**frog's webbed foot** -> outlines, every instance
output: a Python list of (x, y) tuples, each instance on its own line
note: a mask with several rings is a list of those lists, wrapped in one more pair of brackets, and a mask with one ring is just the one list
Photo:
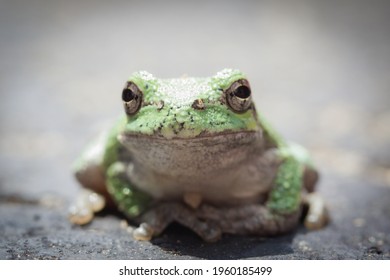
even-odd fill
[(304, 219), (304, 223), (305, 227), (311, 230), (316, 230), (321, 228), (325, 226), (329, 221), (329, 217), (327, 209), (324, 201), (322, 197), (316, 192), (312, 192), (304, 195), (303, 200), (304, 204), (308, 206), (308, 212)]
[(90, 190), (85, 189), (81, 192), (77, 198), (76, 202), (70, 206), (69, 211), (69, 219), (73, 224), (83, 225), (89, 223), (93, 218), (95, 213), (101, 211), (104, 207), (106, 203), (105, 198), (101, 195)]
[(198, 216), (209, 221), (209, 223), (212, 221), (221, 228), (222, 232), (234, 234), (250, 234), (264, 236), (279, 234), (289, 231), (295, 227), (299, 220), (300, 210), (293, 213), (284, 215), (274, 213), (263, 205), (259, 204), (217, 208), (211, 205), (204, 204), (198, 211)]
[(157, 236), (170, 224), (174, 221), (192, 230), (200, 236), (204, 240), (208, 242), (214, 242), (221, 238), (221, 229), (214, 223), (210, 223), (198, 218), (196, 211), (187, 207), (186, 205), (176, 202), (165, 202), (156, 206), (144, 214), (140, 217), (141, 225), (133, 233), (134, 238), (141, 240), (150, 240), (153, 236)]

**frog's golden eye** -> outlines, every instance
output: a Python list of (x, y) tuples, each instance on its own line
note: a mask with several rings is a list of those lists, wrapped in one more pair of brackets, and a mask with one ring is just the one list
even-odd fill
[(143, 96), (142, 92), (138, 87), (137, 85), (132, 82), (128, 82), (122, 92), (122, 98), (126, 114), (129, 115), (133, 115), (138, 112), (141, 107), (142, 103)]
[(235, 112), (239, 113), (243, 113), (247, 111), (251, 106), (252, 103), (251, 92), (250, 86), (248, 81), (244, 79), (236, 81), (225, 91), (226, 97), (226, 101), (229, 107)]

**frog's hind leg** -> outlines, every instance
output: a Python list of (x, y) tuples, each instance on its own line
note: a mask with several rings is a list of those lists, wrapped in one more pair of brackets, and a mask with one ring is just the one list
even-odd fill
[(304, 170), (303, 180), (304, 188), (307, 191), (303, 193), (303, 205), (307, 207), (307, 212), (304, 218), (304, 223), (305, 227), (311, 230), (319, 229), (325, 226), (329, 221), (329, 216), (326, 205), (323, 199), (319, 193), (315, 191), (315, 185), (318, 180), (319, 176), (317, 171), (310, 166), (306, 166)]
[(301, 194), (303, 203), (307, 208), (307, 212), (304, 218), (304, 223), (305, 227), (312, 230), (321, 228), (325, 226), (329, 221), (329, 217), (325, 203), (321, 196), (315, 191), (315, 187), (319, 179), (319, 175), (317, 171), (314, 167), (310, 156), (306, 149), (294, 143), (290, 143), (288, 147), (285, 152), (294, 158), (298, 162), (303, 166), (303, 173), (302, 177), (303, 189)]
[(302, 200), (304, 205), (307, 209), (306, 215), (304, 217), (304, 223), (305, 227), (311, 230), (316, 230), (321, 228), (325, 226), (329, 221), (329, 216), (326, 205), (322, 197), (319, 193), (315, 191), (315, 186), (319, 179), (319, 175), (317, 171), (313, 167), (309, 165), (305, 165), (304, 169), (303, 178), (303, 184), (304, 190), (302, 193)]
[(74, 162), (73, 167), (74, 172), (75, 176), (78, 181), (84, 188), (89, 189), (106, 197), (108, 196), (106, 185), (105, 173), (103, 165), (105, 149), (108, 135), (107, 130), (98, 136), (94, 141), (90, 143), (79, 158)]
[(76, 199), (69, 208), (69, 221), (75, 224), (82, 225), (91, 222), (94, 216), (94, 213), (101, 211), (105, 207), (107, 203), (111, 199), (108, 199), (108, 194), (105, 190), (105, 186), (104, 183), (99, 181), (99, 177), (103, 176), (98, 168), (94, 169), (92, 165), (83, 170), (79, 170), (75, 173), (78, 180), (84, 188), (78, 194)]
[(109, 196), (106, 190), (106, 186), (102, 163), (103, 161), (104, 148), (106, 139), (106, 133), (102, 133), (95, 141), (90, 144), (73, 166), (75, 176), (78, 181), (84, 188), (78, 195), (77, 200), (69, 207), (69, 218), (72, 223), (81, 225), (89, 223), (93, 218), (95, 213), (103, 209), (108, 202), (110, 202)]
[(317, 181), (318, 183), (319, 177), (319, 173), (312, 167), (308, 165), (307, 164), (304, 168), (303, 179), (303, 185), (306, 191), (310, 193), (313, 192), (314, 192)]

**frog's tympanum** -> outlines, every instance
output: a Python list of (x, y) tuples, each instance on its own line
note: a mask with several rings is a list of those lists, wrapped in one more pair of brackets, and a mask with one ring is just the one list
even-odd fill
[(144, 71), (134, 73), (126, 83), (121, 94), (124, 112), (112, 129), (98, 138), (84, 153), (75, 165), (77, 179), (87, 190), (70, 209), (70, 220), (78, 225), (91, 222), (95, 213), (107, 206), (116, 207), (139, 226), (131, 233), (136, 239), (147, 240), (160, 234), (171, 222), (177, 222), (189, 228), (206, 241), (217, 241), (223, 233), (246, 235), (271, 236), (291, 231), (299, 223), (302, 213), (305, 212), (304, 225), (312, 230), (324, 226), (327, 221), (326, 209), (322, 199), (313, 191), (318, 175), (306, 150), (299, 145), (286, 142), (270, 125), (256, 109), (252, 99), (252, 90), (246, 77), (240, 70), (226, 69), (209, 78), (195, 78), (159, 79)]

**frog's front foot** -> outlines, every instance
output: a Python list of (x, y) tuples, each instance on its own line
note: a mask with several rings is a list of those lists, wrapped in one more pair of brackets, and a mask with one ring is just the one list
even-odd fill
[(95, 213), (100, 211), (104, 208), (105, 204), (105, 198), (101, 195), (92, 191), (85, 189), (79, 195), (75, 203), (69, 207), (69, 219), (73, 224), (83, 225), (89, 223), (93, 218)]
[(322, 197), (316, 192), (312, 192), (305, 195), (303, 199), (304, 204), (308, 206), (308, 212), (304, 219), (304, 223), (305, 227), (311, 230), (316, 230), (324, 227), (329, 221), (329, 217), (327, 209), (324, 201)]
[(191, 209), (182, 203), (174, 202), (167, 202), (157, 205), (140, 217), (141, 225), (133, 231), (133, 238), (140, 240), (149, 240), (154, 236), (159, 235), (167, 226), (173, 222), (177, 222), (182, 225), (190, 229), (200, 236), (204, 240), (208, 242), (214, 242), (220, 239), (222, 233), (219, 227), (216, 223), (210, 223), (199, 218), (195, 210)]

